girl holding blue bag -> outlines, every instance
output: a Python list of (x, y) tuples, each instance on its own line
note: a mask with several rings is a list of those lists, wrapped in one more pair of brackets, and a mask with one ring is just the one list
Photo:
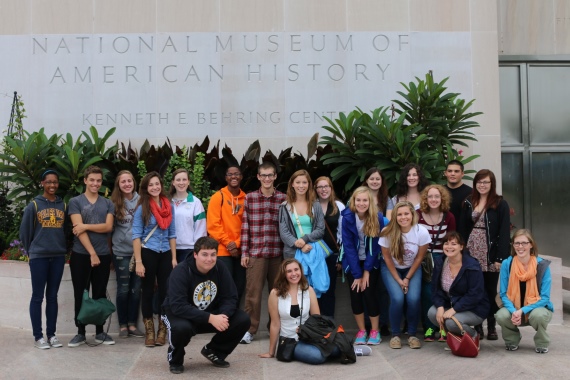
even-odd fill
[(283, 255), (285, 260), (294, 257), (302, 263), (305, 273), (308, 277), (310, 285), (314, 288), (317, 295), (328, 290), (330, 280), (325, 260), (333, 251), (322, 241), (325, 229), (324, 215), (320, 204), (315, 199), (311, 178), (306, 170), (298, 170), (291, 177), (288, 184), (286, 201), (281, 204), (279, 210), (279, 233), (284, 244)]
[[(379, 329), (379, 318), (380, 310), (379, 299), (375, 293), (377, 282), (379, 278), (379, 257), (381, 249), (378, 243), (381, 229), (384, 225), (384, 215), (378, 209), (372, 194), (368, 187), (361, 186), (353, 192), (348, 207), (342, 211), (343, 220), (342, 229), (343, 252), (341, 256), (343, 270), (347, 276), (350, 286), (351, 307), (359, 330), (354, 343), (358, 345), (378, 345), (381, 341)], [(371, 321), (371, 328), (369, 336), (365, 328), (364, 307), (365, 305)]]

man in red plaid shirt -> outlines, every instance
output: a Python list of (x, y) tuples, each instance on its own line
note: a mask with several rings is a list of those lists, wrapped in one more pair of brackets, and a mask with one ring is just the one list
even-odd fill
[(272, 289), (280, 268), (282, 257), (283, 245), (279, 233), (279, 205), (286, 200), (286, 195), (274, 188), (274, 182), (276, 178), (276, 168), (271, 162), (265, 162), (259, 166), (257, 178), (262, 183), (259, 190), (247, 194), (244, 204), (241, 232), (241, 265), (246, 268), (245, 311), (251, 318), (251, 327), (241, 340), (241, 344), (250, 344), (259, 327), (261, 310), (261, 297), (265, 279), (267, 280), (268, 288)]

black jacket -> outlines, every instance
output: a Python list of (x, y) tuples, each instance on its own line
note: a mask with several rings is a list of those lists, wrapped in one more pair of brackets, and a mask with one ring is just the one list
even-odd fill
[[(506, 201), (501, 199), (496, 209), (488, 208), (484, 215), (488, 250), (487, 255), (488, 263), (501, 262), (510, 256), (510, 210)], [(462, 236), (466, 243), (473, 229), (474, 223), (472, 219), (473, 206), (472, 203), (472, 197), (468, 196), (463, 203), (461, 215), (458, 225), (458, 231)]]
[(452, 284), (448, 296), (441, 286), (441, 281), (442, 269), (445, 256), (436, 258), (434, 262), (434, 269), (432, 281), (432, 299), (435, 307), (453, 308), (457, 312), (463, 312), (470, 311), (483, 318), (487, 317), (490, 307), (490, 303), (484, 288), (484, 283), (483, 276), (479, 262), (469, 255), (468, 250), (463, 253), (462, 267)]
[(171, 272), (168, 282), (167, 295), (163, 304), (164, 308), (176, 316), (201, 324), (207, 324), (210, 314), (223, 314), (230, 318), (237, 310), (237, 290), (233, 279), (224, 264), (218, 261), (214, 267), (206, 274), (199, 273), (193, 255), (189, 255), (186, 260), (177, 265)]

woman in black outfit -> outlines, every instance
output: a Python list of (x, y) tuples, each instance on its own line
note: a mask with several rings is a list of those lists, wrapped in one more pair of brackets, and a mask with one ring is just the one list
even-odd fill
[[(472, 256), (479, 261), (483, 273), (485, 290), (491, 303), (491, 307), (487, 319), (488, 333), (487, 340), (497, 340), (495, 314), (498, 309), (495, 300), (501, 264), (503, 260), (508, 259), (510, 252), (510, 210), (506, 201), (496, 193), (496, 181), (494, 173), (487, 169), (481, 169), (475, 176), (473, 182), (473, 193), (465, 199), (462, 205), (462, 210), (458, 230), (467, 243), (466, 247)], [(484, 335), (481, 324), (474, 327), (483, 339)]]
[(315, 184), (315, 192), (324, 214), (326, 227), (323, 239), (328, 246), (334, 251), (326, 260), (330, 281), (329, 289), (318, 298), (318, 302), (321, 314), (334, 318), (335, 306), (336, 303), (335, 294), (337, 275), (337, 263), (339, 251), (338, 247), (341, 245), (341, 227), (342, 219), (341, 212), (346, 208), (336, 197), (332, 183), (329, 177), (323, 176), (316, 179)]

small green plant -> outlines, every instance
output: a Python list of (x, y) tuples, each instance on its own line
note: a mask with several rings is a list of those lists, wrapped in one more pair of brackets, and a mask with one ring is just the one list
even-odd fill
[(22, 138), (24, 130), (23, 125), (23, 119), (28, 117), (25, 115), (26, 111), (24, 107), (24, 102), (22, 101), (22, 97), (15, 92), (14, 97), (12, 108), (12, 113), (10, 121), (8, 124), (8, 135), (10, 136)]
[(201, 152), (197, 152), (195, 158), (195, 162), (190, 173), (190, 182), (193, 188), (194, 195), (200, 199), (206, 210), (210, 201), (211, 196), (214, 192), (210, 189), (210, 183), (205, 176), (205, 167), (204, 169), (205, 154)]
[(137, 166), (137, 170), (139, 178), (140, 178), (144, 177), (147, 173), (147, 170), (146, 165), (144, 161), (138, 161)]
[[(192, 171), (192, 166), (188, 154), (188, 149), (185, 145), (181, 148), (183, 149), (179, 149), (173, 153), (172, 157), (170, 158), (166, 172), (164, 175), (164, 179), (165, 187), (169, 188), (171, 183), (173, 179), (172, 175), (175, 170), (180, 169), (186, 169), (190, 174)], [(192, 180), (190, 184), (193, 184)]]

